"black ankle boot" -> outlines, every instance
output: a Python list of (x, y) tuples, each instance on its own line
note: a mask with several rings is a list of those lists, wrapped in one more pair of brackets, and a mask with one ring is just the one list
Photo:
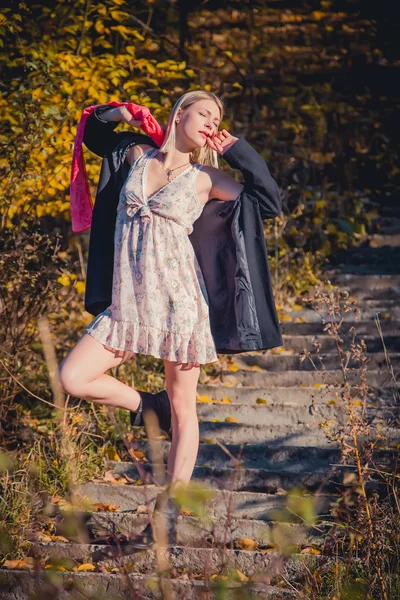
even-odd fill
[(130, 411), (130, 424), (136, 426), (143, 426), (145, 423), (143, 418), (147, 411), (154, 411), (158, 419), (160, 429), (165, 432), (171, 437), (171, 411), (170, 402), (167, 391), (163, 390), (155, 394), (137, 390), (141, 397), (140, 404), (137, 412)]
[[(165, 541), (168, 546), (173, 546), (177, 544), (176, 522), (181, 509), (168, 494), (166, 489), (157, 496), (152, 518), (155, 523), (158, 541), (163, 542), (163, 536), (166, 537)], [(150, 522), (141, 533), (136, 535), (129, 539), (128, 546), (139, 550), (144, 550), (152, 548), (156, 541), (156, 537), (154, 533), (152, 523)]]

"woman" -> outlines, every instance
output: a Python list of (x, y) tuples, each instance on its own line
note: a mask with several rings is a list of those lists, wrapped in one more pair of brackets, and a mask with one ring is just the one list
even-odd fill
[[(120, 192), (115, 230), (114, 272), (111, 304), (93, 319), (81, 339), (60, 365), (59, 373), (61, 382), (66, 392), (92, 401), (129, 409), (134, 416), (133, 424), (143, 424), (142, 411), (155, 409), (162, 429), (169, 431), (172, 423), (172, 440), (167, 469), (167, 491), (157, 497), (156, 510), (167, 509), (169, 542), (174, 543), (177, 508), (168, 495), (174, 483), (190, 481), (198, 452), (199, 432), (196, 410), (196, 391), (201, 365), (218, 360), (208, 317), (208, 297), (201, 270), (188, 237), (207, 202), (212, 199), (233, 202), (241, 193), (243, 185), (218, 169), (217, 154), (223, 155), (238, 139), (224, 130), (218, 130), (223, 114), (223, 105), (218, 97), (207, 91), (195, 91), (182, 95), (171, 111), (164, 141), (159, 149), (147, 144), (137, 144), (127, 149), (126, 156), (130, 169)], [(133, 356), (135, 352), (164, 358), (167, 391), (151, 394), (135, 390), (104, 373)], [(133, 126), (140, 126), (123, 106), (101, 113), (105, 121), (124, 121)], [(140, 548), (150, 547), (154, 540), (150, 525), (142, 534), (129, 542)]]

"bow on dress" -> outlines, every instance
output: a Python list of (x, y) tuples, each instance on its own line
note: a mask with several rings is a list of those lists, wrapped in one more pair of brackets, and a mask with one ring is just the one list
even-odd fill
[[(70, 183), (70, 203), (72, 230), (76, 234), (90, 229), (92, 220), (93, 206), (85, 165), (82, 146), (85, 127), (88, 118), (98, 106), (105, 106), (103, 105), (93, 105), (85, 108), (78, 125), (74, 145), (71, 168)], [(137, 104), (113, 101), (105, 104), (111, 108), (115, 107), (126, 106), (134, 119), (142, 122), (140, 128), (156, 142), (160, 147), (163, 142), (166, 133), (153, 116), (148, 108)]]

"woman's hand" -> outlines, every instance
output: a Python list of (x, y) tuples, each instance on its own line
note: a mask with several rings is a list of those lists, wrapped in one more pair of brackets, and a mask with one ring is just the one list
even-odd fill
[(125, 122), (129, 125), (133, 127), (137, 127), (140, 128), (142, 124), (142, 120), (135, 120), (130, 112), (127, 108), (126, 106), (120, 106), (118, 108), (121, 118), (121, 120)]
[(225, 151), (227, 151), (239, 138), (233, 136), (225, 129), (212, 134), (211, 136), (206, 138), (206, 141), (209, 146), (210, 147), (218, 152), (223, 155)]

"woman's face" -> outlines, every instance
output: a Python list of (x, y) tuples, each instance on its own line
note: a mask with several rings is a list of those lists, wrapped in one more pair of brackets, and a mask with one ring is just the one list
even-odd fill
[(206, 139), (213, 134), (217, 133), (220, 122), (220, 112), (217, 104), (212, 99), (203, 99), (197, 101), (182, 112), (179, 108), (175, 118), (179, 118), (179, 123), (176, 125), (178, 134), (188, 142), (190, 146), (201, 147), (207, 144)]

